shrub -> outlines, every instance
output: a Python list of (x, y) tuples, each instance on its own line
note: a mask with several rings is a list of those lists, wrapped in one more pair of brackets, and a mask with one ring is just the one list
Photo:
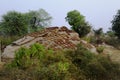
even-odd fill
[(77, 69), (78, 70), (82, 73), (82, 75), (86, 76), (85, 77), (84, 79), (91, 80), (119, 80), (120, 72), (119, 68), (120, 66), (119, 64), (115, 64), (115, 63), (109, 60), (110, 59), (106, 57), (101, 55), (96, 55), (92, 53), (81, 45), (79, 45), (77, 49), (74, 51), (67, 51), (69, 52), (65, 55), (67, 55), (66, 57), (70, 60), (71, 60), (74, 65)]
[(64, 51), (58, 52), (53, 52), (55, 51), (45, 49), (45, 47), (39, 44), (35, 44), (30, 47), (31, 48), (26, 48), (22, 47), (21, 49), (16, 52), (16, 56), (13, 62), (9, 64), (9, 68), (5, 69), (4, 68), (1, 72), (0, 70), (0, 79), (11, 80), (15, 80), (19, 79), (24, 80), (119, 80), (120, 78), (120, 65), (113, 62), (106, 57), (101, 54), (100, 55), (96, 55), (92, 53), (84, 47), (82, 45), (78, 45), (77, 49), (75, 50), (71, 50), (63, 52)]
[(85, 69), (86, 74), (85, 74), (88, 78), (92, 80), (97, 80), (95, 79), (100, 80), (104, 79), (105, 76), (106, 78), (106, 69), (100, 64), (102, 63), (100, 63), (95, 59), (93, 60), (91, 60), (87, 65)]
[(46, 50), (45, 47), (37, 43), (33, 45), (31, 45), (29, 49), (24, 47), (21, 47), (15, 54), (15, 58), (13, 62), (9, 65), (7, 66), (12, 67), (17, 67), (22, 69), (26, 69), (34, 65), (37, 65), (35, 66), (40, 65), (40, 61), (43, 61), (45, 57), (45, 54), (49, 53), (48, 54), (54, 53), (50, 50)]
[[(45, 47), (39, 44), (33, 44), (35, 45), (31, 45), (30, 48), (21, 47), (23, 48), (21, 48), (16, 52), (14, 61), (8, 65), (7, 66), (7, 67), (9, 70), (18, 68), (18, 74), (20, 77), (19, 71), (25, 71), (25, 76), (27, 77), (26, 79), (28, 78), (27, 75), (28, 77), (27, 73), (31, 75), (30, 79), (35, 80), (67, 80), (72, 79), (71, 75), (75, 73), (73, 73), (69, 71), (71, 68), (75, 69), (70, 65), (72, 65), (68, 59), (64, 57), (64, 52), (54, 52), (51, 50), (49, 50), (45, 49)], [(23, 78), (22, 77), (22, 74), (21, 76), (21, 78), (19, 78), (20, 79), (25, 79)], [(15, 75), (17, 74), (13, 72), (14, 76)], [(10, 75), (12, 74), (7, 74)], [(19, 79), (17, 78), (14, 79)]]
[(107, 37), (106, 36), (105, 43), (114, 47), (118, 49), (120, 49), (120, 40), (115, 37)]
[(91, 41), (91, 36), (87, 37), (86, 36), (82, 38), (84, 40), (88, 42), (89, 44)]
[(103, 46), (98, 46), (96, 49), (98, 53), (102, 53), (103, 52), (105, 47)]

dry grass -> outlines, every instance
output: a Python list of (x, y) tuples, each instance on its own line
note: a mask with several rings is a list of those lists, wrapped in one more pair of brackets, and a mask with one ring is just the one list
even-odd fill
[(120, 63), (120, 50), (117, 49), (111, 46), (109, 46), (107, 45), (104, 51), (105, 54), (108, 54), (111, 60), (116, 62), (119, 63)]
[(0, 71), (2, 69), (5, 63), (4, 62), (0, 62)]

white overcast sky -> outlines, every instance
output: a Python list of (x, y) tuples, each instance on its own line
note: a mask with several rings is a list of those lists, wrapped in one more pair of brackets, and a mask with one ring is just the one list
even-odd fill
[(110, 23), (113, 18), (113, 14), (114, 16), (119, 8), (120, 10), (120, 0), (0, 0), (0, 16), (1, 16), (7, 12), (13, 10), (21, 12), (28, 12), (30, 10), (37, 10), (41, 8), (44, 9), (53, 17), (52, 26), (62, 26), (64, 25), (68, 27), (69, 28), (71, 27), (68, 24), (65, 20), (65, 19), (67, 12), (68, 12), (75, 9), (81, 12), (81, 14), (82, 14), (86, 17), (86, 21), (87, 21), (91, 24), (92, 24), (93, 27), (97, 29), (97, 28), (101, 27), (105, 30), (104, 31), (108, 30), (109, 27), (111, 27), (111, 23)]

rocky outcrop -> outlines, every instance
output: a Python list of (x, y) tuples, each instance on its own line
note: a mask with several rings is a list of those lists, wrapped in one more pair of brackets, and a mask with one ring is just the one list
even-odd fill
[(16, 50), (17, 50), (22, 46), (28, 47), (33, 44), (35, 43), (39, 43), (43, 45), (48, 49), (51, 48), (54, 50), (60, 50), (71, 49), (75, 49), (77, 44), (80, 43), (80, 39), (78, 34), (75, 32), (66, 28), (65, 26), (61, 27), (50, 27), (38, 32), (36, 32), (29, 34), (18, 40), (13, 42), (12, 44), (7, 46), (4, 50), (3, 54), (2, 55), (3, 58), (14, 58), (14, 54)]

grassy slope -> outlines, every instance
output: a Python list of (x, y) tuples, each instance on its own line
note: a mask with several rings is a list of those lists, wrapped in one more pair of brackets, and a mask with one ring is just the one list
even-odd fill
[(105, 51), (104, 49), (104, 53), (109, 54), (109, 55), (111, 59), (112, 60), (116, 62), (120, 63), (120, 50), (114, 48), (110, 46), (106, 46)]

